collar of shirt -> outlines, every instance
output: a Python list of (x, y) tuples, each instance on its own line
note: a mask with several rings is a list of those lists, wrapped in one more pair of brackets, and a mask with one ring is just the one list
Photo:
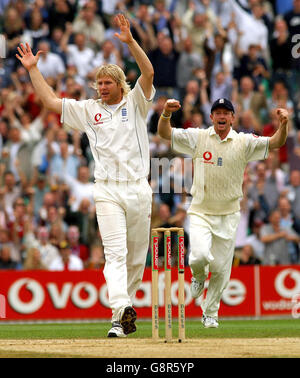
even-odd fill
[[(111, 108), (104, 102), (100, 99), (98, 99), (98, 101), (101, 105), (103, 107), (111, 113)], [(123, 97), (120, 103), (118, 103), (118, 105), (116, 109), (115, 110), (115, 111), (125, 103), (126, 103), (127, 100), (127, 96), (123, 96)]]
[(230, 130), (226, 137), (225, 137), (222, 141), (220, 137), (216, 132), (213, 125), (209, 129), (209, 136), (216, 136), (220, 142), (225, 142), (229, 139), (234, 139), (236, 133), (231, 127)]

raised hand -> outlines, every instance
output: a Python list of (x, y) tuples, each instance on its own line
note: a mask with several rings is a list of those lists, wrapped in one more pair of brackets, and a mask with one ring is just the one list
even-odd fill
[(279, 121), (279, 127), (275, 133), (275, 134), (270, 137), (269, 140), (269, 150), (271, 151), (278, 148), (282, 147), (286, 142), (289, 130), (288, 126), (289, 122), (289, 113), (286, 109), (282, 108), (277, 108), (276, 114)]
[(116, 14), (115, 21), (117, 25), (118, 25), (120, 29), (120, 33), (113, 34), (123, 42), (127, 44), (133, 41), (133, 38), (130, 29), (130, 23), (128, 19), (122, 14), (118, 14), (117, 16)]
[(33, 54), (31, 49), (28, 43), (27, 42), (25, 47), (24, 44), (20, 44), (20, 45), (17, 49), (19, 54), (16, 54), (17, 59), (22, 63), (25, 68), (29, 71), (32, 67), (36, 66), (39, 59), (39, 55), (43, 52), (41, 50), (36, 53), (38, 54), (35, 55)]
[(279, 119), (280, 124), (283, 125), (287, 125), (289, 118), (289, 114), (287, 110), (283, 108), (278, 108), (277, 111), (277, 115)]
[(174, 99), (168, 99), (165, 104), (164, 107), (165, 112), (170, 113), (172, 113), (180, 109), (181, 107), (180, 102), (178, 100)]

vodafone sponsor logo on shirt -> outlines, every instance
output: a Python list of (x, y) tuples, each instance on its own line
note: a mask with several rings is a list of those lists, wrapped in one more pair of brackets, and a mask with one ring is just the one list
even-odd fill
[(103, 121), (101, 121), (102, 114), (101, 113), (97, 113), (96, 115), (95, 113), (94, 119), (94, 123), (92, 124), (96, 125), (103, 124)]
[(211, 160), (212, 156), (212, 153), (208, 151), (207, 151), (203, 153), (203, 156), (204, 160), (209, 161), (207, 160)]
[(204, 163), (215, 164), (211, 161), (212, 157), (212, 153), (208, 151), (205, 151), (203, 154)]

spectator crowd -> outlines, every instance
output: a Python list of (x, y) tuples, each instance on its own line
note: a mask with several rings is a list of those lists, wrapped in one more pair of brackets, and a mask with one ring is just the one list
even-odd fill
[(78, 0), (3, 0), (0, 4), (0, 158), (0, 269), (20, 269), (77, 270), (103, 267), (105, 261), (101, 239), (98, 229), (93, 198), (93, 173), (94, 165), (86, 135), (63, 128), (57, 115), (45, 110), (34, 91), (28, 74), (15, 57), (17, 46), (28, 41), (34, 52), (42, 50), (38, 64), (39, 69), (58, 96), (80, 100), (98, 97), (93, 87), (95, 70), (102, 64), (115, 63), (124, 70), (129, 84), (133, 87), (139, 75), (139, 71), (126, 46), (115, 37), (114, 14), (124, 12), (130, 20), (133, 36), (143, 48), (153, 64), (156, 94), (148, 120), (148, 130), (152, 168), (149, 179), (153, 192), (152, 227), (165, 226), (185, 227), (186, 257), (189, 252), (189, 228), (187, 212), (191, 199), (190, 192), (193, 168), (191, 158), (175, 153), (168, 142), (157, 136), (157, 124), (167, 98), (179, 98), (182, 108), (172, 116), (172, 125), (177, 128), (210, 127), (210, 105), (218, 98), (227, 97), (235, 106), (236, 115), (233, 127), (236, 131), (264, 136), (273, 136), (278, 126), (276, 107), (287, 108), (290, 116), (288, 140), (285, 146), (270, 154), (266, 161), (250, 163), (245, 171), (241, 204), (241, 216), (233, 265), (258, 264), (300, 264), (300, 56), (298, 39), (293, 37), (300, 34), (300, 0)]

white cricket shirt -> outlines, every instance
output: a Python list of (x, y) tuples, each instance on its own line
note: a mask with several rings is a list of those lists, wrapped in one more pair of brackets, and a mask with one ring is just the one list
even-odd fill
[(96, 100), (93, 99), (78, 101), (71, 99), (63, 99), (61, 122), (68, 127), (74, 128), (86, 133), (89, 140), (91, 150), (95, 163), (95, 167), (94, 176), (96, 180), (131, 181), (135, 181), (148, 176), (150, 163), (149, 146), (147, 131), (146, 116), (152, 104), (155, 91), (153, 86), (150, 99), (146, 99), (142, 89), (138, 81), (135, 86), (122, 100), (114, 111), (100, 99)]
[(177, 152), (188, 154), (193, 157), (194, 167), (194, 172), (193, 185), (191, 191), (193, 199), (188, 213), (199, 213), (213, 215), (221, 215), (232, 214), (240, 210), (240, 199), (243, 195), (242, 188), (244, 173), (247, 163), (254, 160), (264, 160), (268, 155), (269, 137), (259, 137), (252, 134), (238, 133), (231, 129), (226, 138), (222, 140), (216, 133), (213, 126), (206, 129), (172, 129), (172, 146)]

